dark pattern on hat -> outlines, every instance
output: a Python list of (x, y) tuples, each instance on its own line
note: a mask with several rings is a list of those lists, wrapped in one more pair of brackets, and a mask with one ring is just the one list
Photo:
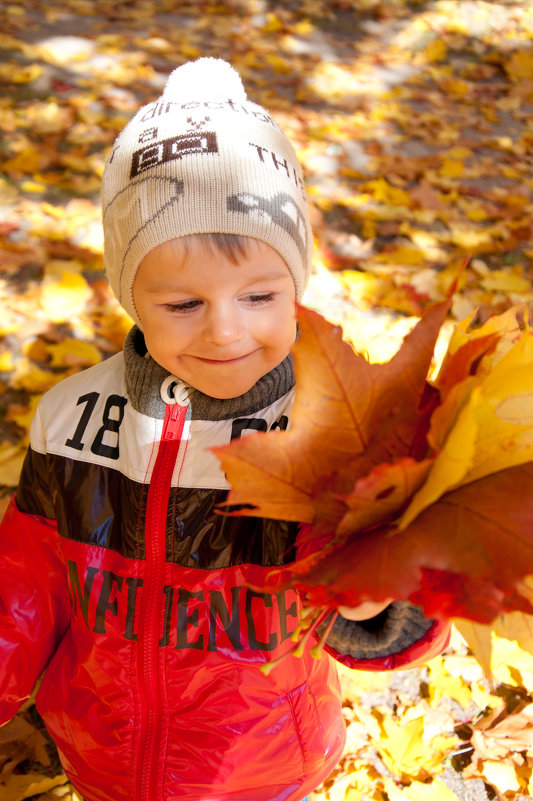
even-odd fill
[(293, 239), (300, 253), (303, 262), (305, 265), (308, 244), (307, 239), (307, 231), (305, 219), (301, 211), (295, 203), (291, 196), (285, 193), (279, 193), (271, 199), (250, 194), (244, 193), (227, 197), (227, 207), (229, 211), (243, 213), (249, 215), (264, 215), (273, 223), (284, 229)]

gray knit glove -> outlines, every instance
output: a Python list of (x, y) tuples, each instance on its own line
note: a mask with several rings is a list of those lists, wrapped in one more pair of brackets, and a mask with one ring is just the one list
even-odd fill
[(401, 652), (422, 638), (431, 627), (432, 621), (425, 616), (420, 608), (407, 601), (399, 601), (391, 604), (377, 616), (363, 621), (354, 621), (338, 616), (327, 639), (327, 644), (342, 655), (348, 655), (358, 659), (369, 659), (385, 657)]

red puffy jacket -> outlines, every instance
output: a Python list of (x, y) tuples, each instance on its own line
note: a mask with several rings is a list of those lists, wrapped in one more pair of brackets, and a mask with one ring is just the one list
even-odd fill
[[(37, 697), (38, 709), (57, 745), (67, 776), (88, 801), (148, 801), (177, 799), (227, 801), (299, 801), (328, 775), (341, 755), (345, 737), (338, 683), (333, 659), (290, 656), (266, 675), (258, 668), (289, 650), (300, 604), (294, 590), (259, 591), (270, 568), (294, 559), (295, 526), (277, 521), (221, 517), (213, 508), (225, 495), (227, 484), (207, 446), (222, 443), (244, 428), (267, 428), (286, 424), (292, 399), (291, 382), (282, 371), (268, 377), (268, 396), (247, 393), (238, 403), (193, 397), (190, 407), (162, 403), (160, 368), (137, 354), (130, 339), (126, 352), (57, 385), (41, 402), (32, 428), (31, 443), (17, 496), (6, 513), (0, 532), (0, 725), (10, 719), (29, 696), (41, 672), (45, 672)], [(407, 666), (438, 653), (446, 643), (448, 627), (435, 622), (422, 637), (401, 652), (365, 661), (334, 654), (352, 666), (375, 669)]]

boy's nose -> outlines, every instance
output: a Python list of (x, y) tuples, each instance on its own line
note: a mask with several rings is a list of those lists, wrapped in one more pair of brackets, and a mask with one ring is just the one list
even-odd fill
[(220, 306), (220, 307), (210, 309), (205, 324), (203, 338), (207, 342), (221, 346), (225, 345), (229, 345), (240, 340), (243, 335), (243, 330), (242, 325), (236, 310), (231, 307)]

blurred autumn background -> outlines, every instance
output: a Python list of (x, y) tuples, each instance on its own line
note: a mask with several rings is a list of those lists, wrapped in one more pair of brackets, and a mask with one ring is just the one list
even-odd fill
[[(441, 340), (445, 341), (455, 321), (474, 313), (477, 323), (516, 304), (533, 302), (533, 2), (464, 0), (303, 0), (275, 4), (267, 0), (152, 0), (72, 0), (61, 3), (14, 0), (0, 4), (0, 125), (2, 164), (0, 175), (0, 514), (16, 485), (33, 413), (41, 394), (64, 377), (102, 360), (120, 348), (130, 323), (111, 296), (103, 273), (99, 191), (105, 156), (115, 136), (140, 105), (158, 96), (171, 69), (200, 55), (222, 56), (238, 68), (251, 98), (269, 108), (296, 145), (306, 176), (316, 237), (314, 273), (305, 301), (345, 329), (345, 336), (376, 361), (390, 358), (425, 306), (444, 297), (460, 272), (459, 285)], [(457, 632), (447, 652), (421, 669), (388, 674), (343, 674), (348, 741), (345, 756), (332, 777), (312, 797), (314, 801), (478, 801), (533, 797), (533, 657), (512, 641), (493, 636), (490, 681)], [(0, 729), (0, 801), (79, 799), (67, 782), (31, 701), (13, 722)]]

